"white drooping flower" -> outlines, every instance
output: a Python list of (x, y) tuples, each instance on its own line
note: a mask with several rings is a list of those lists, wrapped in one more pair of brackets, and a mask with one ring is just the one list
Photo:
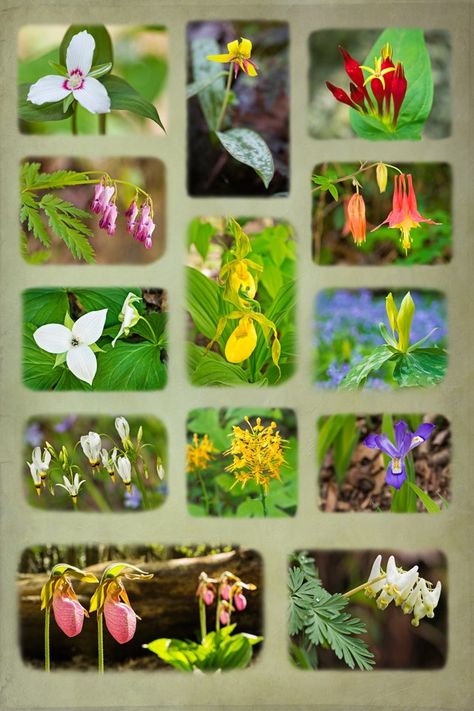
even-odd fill
[(41, 494), (42, 478), (39, 473), (35, 464), (27, 461), (33, 481), (37, 494), (39, 495)]
[(113, 481), (115, 480), (115, 462), (117, 455), (117, 450), (115, 446), (111, 453), (107, 449), (103, 448), (100, 453), (102, 465), (107, 471), (110, 475)]
[(102, 446), (100, 434), (93, 432), (89, 432), (88, 435), (81, 436), (80, 441), (81, 447), (91, 466), (95, 467), (101, 462), (101, 448)]
[(115, 464), (117, 472), (129, 492), (131, 491), (131, 463), (127, 456), (122, 456), (117, 458)]
[(132, 292), (129, 292), (123, 304), (119, 317), (121, 324), (120, 329), (116, 336), (112, 342), (112, 347), (115, 347), (116, 342), (123, 334), (128, 335), (129, 330), (140, 320), (140, 314), (134, 304), (141, 301), (141, 298)]
[[(382, 556), (379, 554), (374, 561), (367, 582), (378, 579), (383, 573), (381, 566)], [(374, 597), (381, 591), (385, 584), (385, 579), (383, 579), (378, 581), (371, 584), (365, 588), (365, 594), (370, 597)]]
[(126, 418), (122, 416), (120, 416), (115, 419), (115, 427), (124, 447), (131, 443), (130, 436), (130, 427), (128, 422)]
[(421, 594), (427, 617), (432, 618), (434, 617), (434, 610), (438, 603), (440, 598), (441, 590), (442, 586), (440, 581), (438, 581), (434, 589), (428, 587), (426, 580), (421, 579)]
[(76, 473), (74, 477), (72, 483), (65, 475), (63, 478), (64, 484), (56, 484), (56, 486), (65, 489), (71, 497), (74, 503), (76, 503), (78, 494), (81, 487), (87, 481), (79, 479), (79, 473)]
[(110, 98), (104, 85), (92, 76), (99, 72), (91, 71), (92, 64), (95, 47), (95, 39), (85, 29), (72, 37), (66, 52), (66, 60), (67, 76), (57, 75), (46, 75), (31, 85), (26, 99), (36, 105), (60, 101), (71, 95), (80, 104), (87, 110), (94, 114), (101, 114), (110, 112), (111, 108)]
[(48, 471), (51, 459), (51, 455), (49, 451), (45, 448), (42, 456), (41, 448), (38, 446), (33, 449), (32, 454), (32, 462), (41, 478), (45, 478)]
[(387, 586), (387, 592), (393, 596), (395, 600), (395, 604), (398, 606), (404, 601), (418, 580), (418, 565), (413, 566), (410, 570), (406, 571), (397, 567), (393, 556), (390, 556), (387, 566), (387, 576), (386, 580)]
[(70, 371), (79, 379), (92, 385), (97, 369), (97, 358), (91, 347), (101, 337), (105, 324), (108, 308), (89, 312), (80, 317), (70, 328), (64, 325), (56, 323), (47, 324), (40, 327), (32, 334), (36, 343), (42, 350), (57, 355), (66, 354), (66, 364)]

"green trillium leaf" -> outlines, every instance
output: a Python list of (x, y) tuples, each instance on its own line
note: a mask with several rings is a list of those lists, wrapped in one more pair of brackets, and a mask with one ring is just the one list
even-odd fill
[(127, 110), (138, 115), (152, 120), (160, 126), (165, 131), (156, 107), (149, 101), (139, 94), (130, 84), (120, 77), (112, 74), (108, 74), (100, 80), (105, 87), (111, 100), (111, 110)]
[(101, 25), (72, 25), (67, 30), (61, 42), (59, 50), (59, 60), (62, 65), (66, 65), (66, 57), (67, 49), (73, 37), (80, 32), (85, 30), (95, 39), (95, 47), (93, 57), (93, 65), (113, 64), (113, 48), (111, 38), (105, 26)]

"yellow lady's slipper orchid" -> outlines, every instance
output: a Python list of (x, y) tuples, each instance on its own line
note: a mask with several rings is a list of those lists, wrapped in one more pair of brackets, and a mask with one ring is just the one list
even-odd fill
[(233, 363), (239, 363), (247, 359), (253, 352), (257, 344), (257, 335), (255, 327), (251, 318), (246, 316), (240, 319), (238, 325), (234, 330), (228, 339), (225, 348), (225, 356), (228, 362)]
[(238, 294), (242, 289), (250, 299), (254, 298), (256, 291), (256, 284), (254, 278), (250, 272), (244, 260), (241, 260), (236, 262), (231, 270), (230, 281), (231, 290)]
[(250, 60), (252, 48), (252, 44), (250, 40), (243, 38), (242, 37), (240, 43), (237, 39), (227, 44), (228, 54), (208, 55), (207, 60), (223, 63), (234, 63), (235, 77), (238, 73), (240, 67), (248, 76), (257, 76), (257, 71), (254, 63)]

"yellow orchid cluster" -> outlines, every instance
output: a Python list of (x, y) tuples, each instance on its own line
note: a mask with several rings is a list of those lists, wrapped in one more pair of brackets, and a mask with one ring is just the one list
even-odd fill
[(262, 425), (261, 418), (256, 418), (256, 423), (252, 426), (248, 417), (244, 417), (249, 429), (244, 429), (239, 426), (233, 426), (232, 442), (231, 446), (224, 454), (233, 456), (233, 462), (225, 469), (235, 476), (234, 486), (239, 482), (243, 489), (248, 481), (254, 480), (256, 484), (262, 486), (266, 496), (271, 479), (280, 480), (280, 471), (285, 462), (283, 454), (284, 442), (277, 428), (277, 424), (273, 421), (266, 427)]
[(197, 471), (201, 471), (206, 469), (209, 462), (213, 460), (213, 454), (217, 452), (212, 442), (206, 433), (201, 439), (195, 432), (191, 443), (187, 445), (186, 454), (187, 472), (194, 473)]
[(219, 273), (218, 282), (223, 288), (223, 299), (237, 308), (219, 319), (215, 336), (207, 347), (208, 351), (222, 334), (228, 321), (238, 320), (238, 324), (227, 340), (224, 351), (226, 360), (231, 363), (241, 363), (251, 356), (257, 345), (257, 332), (255, 323), (261, 327), (267, 346), (272, 336), (271, 354), (273, 362), (278, 369), (281, 348), (275, 323), (259, 312), (260, 305), (254, 299), (257, 289), (257, 274), (263, 272), (263, 267), (246, 257), (251, 251), (250, 239), (234, 218), (230, 218), (228, 228), (235, 240), (235, 246), (232, 252), (234, 258), (224, 264)]

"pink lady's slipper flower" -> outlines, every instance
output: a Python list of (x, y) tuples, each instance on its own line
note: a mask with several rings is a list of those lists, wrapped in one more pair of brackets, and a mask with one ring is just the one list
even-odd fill
[(58, 75), (46, 75), (30, 86), (27, 100), (36, 105), (61, 101), (70, 95), (89, 112), (96, 114), (110, 113), (111, 107), (110, 98), (104, 85), (93, 76), (97, 71), (91, 71), (95, 45), (95, 39), (85, 29), (72, 37), (66, 52), (66, 76)]
[(216, 590), (215, 585), (218, 581), (212, 578), (209, 578), (204, 571), (200, 573), (199, 579), (198, 586), (196, 590), (196, 596), (202, 600), (207, 607), (213, 604), (215, 597), (215, 592)]
[(387, 467), (386, 482), (395, 488), (400, 489), (407, 477), (405, 463), (405, 459), (409, 452), (427, 440), (436, 426), (431, 423), (424, 423), (420, 425), (414, 433), (410, 432), (406, 423), (401, 420), (395, 424), (394, 428), (395, 434), (395, 443), (392, 443), (386, 434), (371, 434), (365, 439), (363, 443), (366, 447), (371, 448), (378, 449), (392, 459)]
[[(403, 248), (407, 251), (411, 247), (412, 241), (410, 233), (412, 229), (418, 228), (421, 223), (436, 224), (440, 224), (430, 219), (422, 217), (417, 208), (417, 202), (411, 175), (404, 175), (403, 173), (394, 177), (394, 187), (392, 209), (384, 222), (377, 226), (373, 231), (386, 224), (391, 228), (395, 228), (400, 229)], [(408, 188), (405, 182), (406, 177)]]
[(98, 583), (97, 576), (67, 564), (57, 564), (52, 570), (49, 579), (41, 591), (41, 609), (48, 611), (52, 608), (55, 621), (60, 629), (69, 637), (77, 636), (82, 631), (84, 616), (89, 616), (87, 611), (80, 603), (72, 586), (71, 577), (75, 577), (83, 582)]
[(247, 604), (247, 600), (246, 598), (241, 591), (235, 593), (233, 600), (235, 607), (237, 611), (242, 611), (246, 608)]
[(103, 615), (107, 629), (113, 638), (120, 644), (125, 644), (133, 638), (136, 630), (136, 620), (140, 619), (131, 606), (123, 581), (124, 579), (133, 580), (150, 580), (154, 575), (147, 573), (134, 566), (126, 563), (114, 563), (107, 567), (103, 574), (99, 585), (91, 599), (89, 612), (97, 611), (98, 620)]
[(236, 78), (240, 69), (249, 76), (253, 77), (257, 76), (257, 68), (254, 63), (250, 58), (252, 50), (252, 42), (242, 37), (240, 43), (237, 39), (227, 44), (228, 54), (211, 55), (207, 56), (208, 60), (220, 63), (234, 63), (234, 76)]

